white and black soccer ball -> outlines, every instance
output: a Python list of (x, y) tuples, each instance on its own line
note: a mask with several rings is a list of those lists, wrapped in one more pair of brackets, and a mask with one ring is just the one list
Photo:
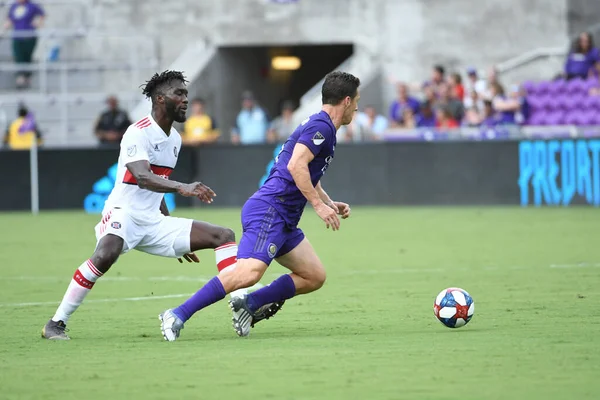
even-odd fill
[(436, 298), (434, 304), (434, 314), (439, 321), (447, 327), (452, 328), (458, 328), (467, 324), (472, 318), (474, 314), (474, 302), (472, 297), (465, 290), (458, 288), (448, 288), (441, 291)]

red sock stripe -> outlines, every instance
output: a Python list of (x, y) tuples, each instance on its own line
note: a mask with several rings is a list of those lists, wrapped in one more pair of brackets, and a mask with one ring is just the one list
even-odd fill
[(231, 265), (233, 265), (237, 260), (236, 256), (232, 256), (232, 257), (227, 258), (218, 263), (217, 266), (219, 272), (228, 267)]
[(73, 280), (77, 283), (84, 288), (89, 289), (90, 289), (94, 286), (94, 282), (92, 282), (85, 278), (78, 269), (77, 269), (73, 277)]
[(215, 251), (220, 250), (231, 247), (237, 245), (237, 243), (235, 242), (228, 242), (216, 248), (215, 247)]
[(86, 261), (87, 265), (90, 269), (96, 276), (100, 277), (104, 274), (98, 270), (91, 261), (91, 260), (87, 259), (89, 260)]

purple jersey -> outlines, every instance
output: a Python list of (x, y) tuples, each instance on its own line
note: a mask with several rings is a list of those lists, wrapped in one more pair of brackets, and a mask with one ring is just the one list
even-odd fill
[(300, 143), (308, 147), (314, 155), (314, 159), (308, 164), (312, 185), (316, 186), (333, 159), (336, 142), (336, 129), (329, 116), (326, 112), (322, 111), (305, 120), (284, 143), (264, 184), (251, 198), (263, 200), (275, 208), (285, 221), (288, 226), (295, 227), (299, 221), (307, 201), (296, 185), (287, 167), (296, 144)]

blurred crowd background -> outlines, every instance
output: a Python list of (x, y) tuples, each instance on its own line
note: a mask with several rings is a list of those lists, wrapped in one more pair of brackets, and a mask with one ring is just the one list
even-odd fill
[[(531, 128), (549, 136), (559, 128), (560, 135), (596, 135), (595, 127), (600, 126), (600, 52), (594, 40), (600, 29), (600, 7), (593, 1), (490, 1), (473, 8), (468, 0), (458, 0), (442, 5), (423, 0), (330, 1), (326, 4), (311, 0), (247, 0), (231, 1), (205, 0), (171, 3), (105, 0), (14, 0), (0, 3), (5, 18), (0, 43), (0, 123), (4, 130), (3, 145), (6, 149), (28, 149), (33, 143), (50, 147), (116, 147), (129, 124), (148, 112), (148, 102), (142, 98), (138, 86), (156, 71), (168, 68), (183, 69), (190, 80), (190, 109), (187, 122), (179, 126), (185, 146), (201, 146), (219, 143), (246, 145), (284, 142), (302, 118), (318, 109), (318, 88), (323, 75), (336, 68), (345, 69), (358, 75), (364, 83), (361, 106), (352, 123), (338, 131), (338, 142), (439, 139), (475, 132), (482, 137), (501, 139), (531, 134)], [(543, 11), (528, 19), (526, 11), (532, 8)], [(328, 25), (318, 33), (313, 28)]]

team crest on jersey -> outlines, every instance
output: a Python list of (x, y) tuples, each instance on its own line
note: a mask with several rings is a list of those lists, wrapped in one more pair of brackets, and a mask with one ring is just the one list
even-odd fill
[(120, 229), (121, 227), (121, 226), (120, 222), (116, 222), (116, 221), (111, 223), (111, 227), (114, 229)]
[(129, 157), (133, 157), (136, 154), (137, 150), (136, 145), (133, 145), (127, 148), (127, 154)]
[(174, 153), (174, 155), (177, 159), (178, 155), (177, 148), (178, 147), (174, 146), (174, 151), (173, 149)]
[(313, 136), (312, 140), (314, 144), (318, 146), (322, 144), (325, 140), (324, 136), (319, 132), (318, 132)]
[(270, 258), (274, 258), (277, 252), (277, 247), (274, 243), (270, 243), (267, 250)]

